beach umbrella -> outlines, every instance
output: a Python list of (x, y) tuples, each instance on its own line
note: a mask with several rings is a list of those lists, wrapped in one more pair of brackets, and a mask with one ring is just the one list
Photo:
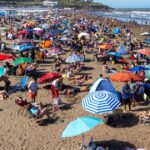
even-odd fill
[(113, 49), (112, 48), (112, 44), (102, 44), (104, 45), (100, 45), (98, 48), (109, 50)]
[(0, 61), (6, 60), (7, 59), (11, 59), (12, 57), (12, 55), (2, 54), (0, 54)]
[(103, 90), (104, 91), (98, 91), (90, 93), (85, 97), (84, 97), (82, 101), (82, 105), (85, 110), (90, 112), (94, 114), (102, 114), (106, 113), (111, 112), (119, 107), (121, 104), (119, 100), (117, 95), (113, 93)]
[(38, 27), (37, 27), (32, 30), (37, 31), (41, 31), (42, 32), (44, 30)]
[(150, 68), (148, 68), (144, 66), (136, 66), (128, 70), (131, 72), (138, 72), (142, 70), (150, 70)]
[(19, 31), (19, 34), (28, 34), (30, 33), (26, 30), (21, 30), (23, 31)]
[(116, 59), (118, 60), (118, 62), (124, 63), (128, 63), (128, 60), (124, 58), (119, 59), (121, 58)]
[(121, 32), (122, 31), (118, 28), (114, 28), (112, 31), (113, 34), (120, 34)]
[(78, 38), (81, 39), (81, 37), (86, 37), (88, 40), (90, 37), (90, 35), (88, 33), (82, 32), (79, 34), (78, 33)]
[(65, 129), (64, 130), (62, 134), (62, 137), (71, 137), (79, 135), (91, 130), (92, 129), (96, 126), (103, 123), (103, 121), (101, 119), (89, 116), (85, 116), (85, 117), (78, 118), (75, 120), (69, 123)]
[(31, 49), (36, 48), (36, 46), (28, 45), (15, 45), (11, 48), (14, 50), (18, 51), (22, 52), (20, 51), (25, 51)]
[(47, 81), (47, 80), (51, 80), (51, 81), (62, 76), (61, 75), (60, 73), (51, 72), (49, 73), (48, 73), (44, 75), (40, 78), (39, 77), (38, 83), (43, 83)]
[[(145, 72), (145, 78), (146, 78), (150, 79), (150, 70), (144, 70)], [(145, 66), (150, 69), (150, 65)]]
[(130, 79), (133, 79), (135, 81), (139, 81), (142, 79), (133, 73), (129, 72), (119, 72), (117, 73), (116, 73), (110, 76), (110, 79), (113, 81), (122, 82), (126, 81)]
[(49, 51), (51, 52), (48, 52), (48, 55), (52, 55), (53, 56), (58, 55), (64, 53), (64, 51), (57, 47), (53, 48)]
[(69, 41), (72, 40), (66, 37), (62, 37), (58, 40), (61, 41)]
[(119, 57), (122, 58), (121, 54), (120, 54), (116, 52), (109, 52), (108, 55), (113, 56)]
[(148, 44), (150, 44), (150, 38), (148, 38), (145, 42)]
[(4, 69), (5, 71), (4, 67), (0, 67), (0, 77), (4, 75)]
[(66, 59), (67, 64), (68, 63), (80, 62), (84, 59), (78, 55), (74, 54), (70, 56)]
[(30, 33), (34, 32), (33, 31), (33, 29), (27, 28), (25, 30)]
[(150, 56), (150, 50), (145, 49), (141, 49), (137, 51), (137, 52), (146, 56)]
[(150, 36), (150, 32), (145, 32), (139, 35), (143, 36)]
[(63, 31), (64, 34), (68, 34), (70, 31), (66, 29), (66, 30)]
[(14, 65), (18, 65), (24, 63), (30, 63), (34, 61), (30, 58), (26, 57), (19, 57), (21, 58), (17, 58), (13, 63)]
[(42, 29), (49, 29), (49, 24), (43, 24), (42, 27)]
[(10, 29), (6, 27), (1, 27), (0, 30), (6, 31)]
[(52, 36), (57, 35), (62, 33), (62, 31), (60, 30), (51, 30), (50, 33)]

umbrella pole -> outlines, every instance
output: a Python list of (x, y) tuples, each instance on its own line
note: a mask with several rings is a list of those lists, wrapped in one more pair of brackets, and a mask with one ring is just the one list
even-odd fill
[(82, 134), (82, 144), (84, 148), (85, 145), (84, 134)]

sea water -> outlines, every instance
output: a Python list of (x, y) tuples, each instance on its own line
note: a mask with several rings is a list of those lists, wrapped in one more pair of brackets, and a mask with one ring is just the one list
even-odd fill
[(114, 18), (125, 22), (134, 21), (138, 23), (139, 24), (150, 25), (150, 9), (114, 9), (116, 10), (104, 11), (100, 11), (90, 12), (93, 14), (97, 14), (95, 15), (102, 16), (108, 18)]
[[(102, 11), (97, 11), (87, 12), (85, 13), (89, 13), (95, 15), (102, 16), (108, 18), (114, 18), (125, 22), (134, 21), (138, 23), (139, 24), (150, 25), (150, 9), (114, 9), (110, 10)], [(34, 6), (32, 7), (26, 7), (28, 8), (22, 7), (18, 8), (8, 7), (7, 8), (1, 7), (0, 10), (0, 16), (5, 14), (13, 16), (17, 14), (25, 13), (30, 12), (30, 13), (37, 12), (44, 12), (49, 10), (48, 7), (38, 7)]]

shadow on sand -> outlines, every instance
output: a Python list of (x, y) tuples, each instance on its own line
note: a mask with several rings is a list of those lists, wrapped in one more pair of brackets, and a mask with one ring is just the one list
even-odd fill
[(108, 147), (109, 149), (110, 150), (125, 150), (125, 148), (128, 148), (126, 147), (131, 148), (136, 148), (134, 145), (128, 142), (123, 141), (111, 140), (109, 141), (98, 141), (94, 142), (97, 146), (101, 146), (105, 148)]
[(120, 114), (114, 114), (109, 117), (107, 124), (109, 126), (117, 128), (122, 128), (131, 127), (137, 125), (139, 121), (138, 117), (134, 114), (130, 113), (121, 113), (123, 114), (118, 115)]
[[(46, 126), (50, 124), (56, 123), (60, 120), (59, 117), (55, 117), (57, 118), (45, 119), (41, 119), (35, 122), (39, 125), (42, 126)], [(62, 121), (63, 123), (63, 120)]]

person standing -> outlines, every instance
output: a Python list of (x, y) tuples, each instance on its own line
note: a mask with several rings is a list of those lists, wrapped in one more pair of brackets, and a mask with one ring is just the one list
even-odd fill
[(138, 86), (137, 85), (131, 77), (130, 82), (130, 86), (129, 84), (130, 88), (130, 91), (131, 89), (130, 94), (131, 103), (133, 103), (133, 107), (135, 107), (136, 103), (135, 102), (136, 93), (138, 89)]
[(37, 96), (38, 88), (37, 78), (33, 78), (33, 80), (29, 82), (28, 88), (29, 90), (29, 94), (32, 102), (35, 102)]
[(122, 99), (124, 104), (125, 112), (126, 110), (126, 109), (127, 104), (130, 112), (131, 110), (131, 106), (130, 93), (131, 90), (129, 85), (128, 82), (129, 81), (125, 81), (123, 86), (122, 89)]

